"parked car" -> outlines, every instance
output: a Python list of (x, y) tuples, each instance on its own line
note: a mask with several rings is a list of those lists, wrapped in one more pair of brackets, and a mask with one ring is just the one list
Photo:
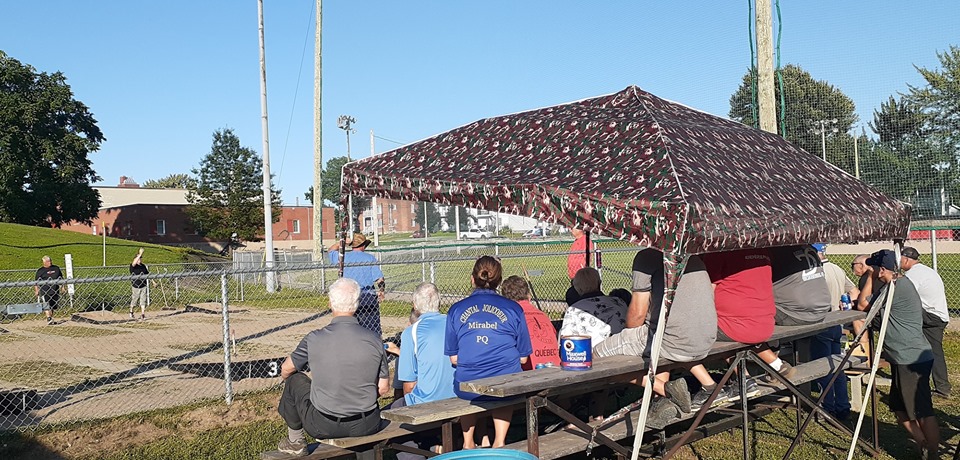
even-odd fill
[(461, 232), (461, 239), (487, 239), (492, 237), (492, 233), (488, 231), (482, 230), (477, 228), (473, 228), (463, 232)]
[(529, 230), (522, 235), (522, 238), (541, 238), (547, 236), (548, 232), (542, 228), (534, 228)]

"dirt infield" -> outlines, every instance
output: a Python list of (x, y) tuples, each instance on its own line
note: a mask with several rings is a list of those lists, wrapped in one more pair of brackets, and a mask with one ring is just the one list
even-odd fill
[[(2, 327), (8, 332), (0, 333), (0, 390), (28, 389), (37, 391), (37, 406), (27, 413), (11, 414), (7, 409), (0, 413), (0, 429), (114, 416), (146, 410), (177, 406), (201, 400), (224, 398), (225, 380), (171, 370), (167, 365), (175, 363), (207, 363), (221, 368), (224, 361), (222, 316), (219, 304), (196, 304), (180, 310), (166, 311), (147, 311), (147, 320), (130, 320), (129, 315), (106, 311), (79, 314), (50, 326), (40, 319), (17, 320)], [(329, 324), (329, 315), (321, 312), (244, 309), (243, 305), (235, 305), (230, 315), (231, 343), (231, 360), (235, 362), (287, 356), (306, 333)], [(232, 383), (234, 393), (259, 390), (279, 385), (279, 377), (265, 378), (246, 378)], [(407, 319), (383, 317), (384, 335), (393, 335), (405, 327)]]

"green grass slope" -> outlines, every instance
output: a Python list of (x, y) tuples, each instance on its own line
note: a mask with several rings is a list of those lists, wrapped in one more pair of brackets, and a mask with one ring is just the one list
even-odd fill
[[(54, 264), (64, 267), (64, 254), (72, 254), (74, 267), (99, 266), (103, 264), (103, 237), (99, 236), (51, 228), (46, 228), (4, 223), (0, 223), (0, 270), (19, 269), (35, 269), (41, 266), (41, 258), (45, 255), (50, 256)], [(144, 247), (150, 263), (172, 263), (186, 261), (190, 250), (183, 248), (163, 246), (116, 238), (106, 237), (106, 265), (128, 265), (139, 247)]]

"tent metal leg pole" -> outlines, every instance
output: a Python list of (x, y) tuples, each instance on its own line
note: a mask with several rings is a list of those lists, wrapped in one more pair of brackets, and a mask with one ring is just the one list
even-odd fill
[[(873, 428), (873, 446), (876, 451), (879, 451), (879, 428), (877, 406), (877, 393), (876, 385), (872, 385), (870, 393), (871, 407), (871, 416)], [(875, 345), (874, 338), (872, 333), (868, 333), (868, 343), (871, 351), (869, 354), (869, 360), (872, 361), (874, 358), (872, 350), (874, 350)], [(871, 368), (873, 363), (871, 362)], [(867, 330), (865, 325), (865, 330)]]
[(745, 354), (747, 352), (742, 352), (737, 355), (736, 361), (739, 375), (738, 383), (740, 390), (741, 409), (743, 442), (743, 454), (742, 458), (746, 460), (750, 460), (749, 418), (747, 388), (747, 372)]
[(685, 445), (688, 440), (697, 429), (721, 390), (729, 380), (736, 366), (736, 362), (733, 362), (728, 368), (725, 374), (717, 384), (714, 390), (707, 400), (699, 410), (692, 424), (680, 438), (663, 457), (665, 460), (671, 458), (681, 447)]
[[(803, 430), (801, 426), (803, 423), (803, 413), (802, 406), (799, 399), (796, 395), (791, 395), (796, 409), (797, 433), (795, 440), (798, 445), (802, 443), (802, 436)], [(793, 341), (792, 344), (794, 361), (793, 362), (794, 367), (800, 363), (798, 345), (798, 341)], [(813, 410), (809, 415), (813, 416)]]

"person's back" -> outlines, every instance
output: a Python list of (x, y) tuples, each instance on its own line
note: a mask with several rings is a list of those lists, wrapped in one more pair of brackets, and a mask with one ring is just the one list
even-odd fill
[[(661, 357), (677, 362), (694, 362), (707, 356), (716, 339), (717, 321), (717, 313), (714, 304), (714, 294), (709, 275), (701, 258), (697, 256), (690, 256), (677, 287), (664, 331), (661, 353)], [(664, 285), (662, 252), (650, 249), (648, 265), (655, 268), (649, 278), (652, 284), (650, 308), (647, 318), (651, 331), (656, 331), (663, 297)], [(634, 263), (634, 273), (638, 270), (636, 257)]]
[(402, 346), (397, 367), (398, 379), (405, 382), (416, 382), (414, 389), (405, 395), (406, 405), (412, 405), (455, 397), (453, 386), (455, 369), (444, 352), (444, 345), (447, 316), (434, 312), (424, 312), (415, 323), (405, 329), (401, 335)]
[(949, 322), (949, 312), (946, 300), (945, 287), (942, 279), (938, 273), (930, 267), (918, 262), (913, 265), (905, 273), (906, 278), (909, 278), (914, 285), (921, 299), (922, 305), (925, 311), (929, 313), (937, 316), (945, 322)]
[(377, 265), (366, 265), (356, 266), (356, 264), (371, 264), (377, 262), (376, 256), (361, 250), (352, 250), (344, 253), (344, 277), (353, 279), (365, 290), (375, 288), (375, 284), (376, 280), (384, 276)]
[[(883, 345), (883, 351), (888, 361), (897, 364), (914, 364), (933, 360), (932, 349), (922, 334), (922, 305), (919, 294), (910, 279), (905, 277), (901, 277), (896, 280), (887, 330)], [(873, 299), (872, 308), (885, 308), (889, 291), (889, 285), (884, 285)], [(871, 326), (877, 329), (881, 326), (882, 317), (879, 313), (875, 318)]]
[(772, 283), (776, 312), (775, 323), (781, 325), (801, 325), (821, 322), (830, 310), (832, 305), (823, 267), (816, 250), (810, 245), (791, 246), (772, 248), (770, 252), (771, 258)]
[(519, 300), (518, 304), (522, 307), (531, 340), (531, 344), (533, 351), (528, 361), (521, 366), (525, 370), (530, 370), (541, 364), (560, 365), (558, 335), (548, 315), (536, 307), (528, 300)]
[(520, 359), (529, 355), (521, 356), (518, 350), (523, 346), (526, 350), (530, 349), (529, 333), (526, 328), (522, 310), (516, 302), (498, 295), (494, 290), (477, 289), (468, 297), (452, 305), (448, 313), (446, 337), (446, 356), (458, 355), (456, 376), (459, 382), (490, 376), (522, 371)]
[(592, 347), (596, 346), (611, 335), (621, 332), (626, 326), (626, 316), (628, 305), (618, 298), (605, 295), (599, 292), (585, 293), (583, 298), (567, 308), (560, 331), (560, 336), (590, 336), (592, 340)]
[[(776, 309), (773, 295), (771, 261), (767, 249), (746, 249), (734, 251), (704, 254), (703, 260), (715, 288), (714, 295), (719, 330), (730, 339), (744, 343), (755, 344), (767, 341), (773, 333)], [(718, 340), (723, 338), (718, 334)]]

